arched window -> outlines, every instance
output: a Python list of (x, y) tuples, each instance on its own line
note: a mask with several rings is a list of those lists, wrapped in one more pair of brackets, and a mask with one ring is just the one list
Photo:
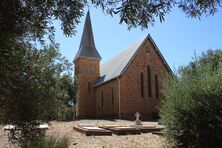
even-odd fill
[(148, 82), (148, 97), (152, 97), (152, 80), (151, 69), (149, 65), (147, 67), (147, 76), (148, 80), (147, 78)]
[(103, 108), (104, 102), (104, 97), (103, 92), (102, 90), (101, 97), (101, 108)]
[(155, 74), (155, 90), (156, 98), (159, 98), (159, 87), (158, 76), (159, 75)]
[(114, 105), (114, 90), (112, 86), (112, 105)]
[(142, 72), (140, 75), (141, 91), (141, 97), (144, 97), (144, 76)]

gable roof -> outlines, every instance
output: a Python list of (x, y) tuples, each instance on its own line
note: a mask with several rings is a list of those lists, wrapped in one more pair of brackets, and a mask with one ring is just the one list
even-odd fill
[(86, 57), (95, 58), (101, 60), (101, 57), (98, 52), (95, 46), (95, 44), (93, 34), (91, 22), (90, 15), (89, 11), (88, 10), (85, 21), (84, 28), (80, 44), (79, 49), (74, 59), (75, 62), (79, 57)]
[(150, 40), (154, 46), (157, 52), (161, 58), (163, 62), (171, 73), (173, 74), (172, 70), (171, 69), (164, 58), (160, 51), (154, 42), (151, 36), (148, 33), (148, 35), (139, 40), (119, 54), (118, 55), (102, 65), (101, 64), (100, 71), (100, 77), (96, 82), (94, 86), (95, 87), (99, 85), (103, 84), (118, 77), (122, 75), (127, 68), (138, 52), (143, 46), (148, 39), (150, 39)]

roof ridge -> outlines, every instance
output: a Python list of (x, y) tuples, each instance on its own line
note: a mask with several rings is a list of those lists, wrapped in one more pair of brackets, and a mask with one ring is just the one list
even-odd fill
[(147, 39), (148, 37), (148, 35), (146, 35), (138, 40), (132, 44), (127, 48), (126, 48), (121, 52), (117, 55), (109, 60), (105, 63), (101, 65), (100, 70), (100, 78), (99, 78), (94, 86), (94, 87), (104, 83), (113, 79), (121, 75), (122, 73), (128, 65), (129, 63)]
[(121, 76), (127, 68), (128, 66), (134, 58), (139, 50), (144, 44), (147, 40), (149, 36), (149, 34), (145, 36), (144, 35), (142, 42), (133, 55), (130, 59), (127, 64), (124, 68), (120, 74)]
[(116, 55), (101, 65), (102, 66), (110, 62), (120, 55), (127, 51), (128, 49), (129, 51), (129, 48), (142, 40), (144, 40), (149, 36), (147, 35), (146, 35), (142, 37), (130, 45), (129, 44), (128, 48), (124, 48), (121, 52)]
[(160, 58), (163, 62), (171, 74), (174, 75), (174, 74), (168, 64), (157, 46), (152, 38), (150, 34), (149, 34), (144, 37), (138, 40), (118, 54), (114, 57), (109, 60), (105, 63), (101, 65), (100, 69), (101, 69), (100, 77), (96, 82), (94, 86), (95, 87), (102, 84), (114, 79), (117, 77), (121, 76), (130, 64), (138, 52), (147, 40), (150, 39), (151, 42), (154, 46), (155, 50), (160, 57)]

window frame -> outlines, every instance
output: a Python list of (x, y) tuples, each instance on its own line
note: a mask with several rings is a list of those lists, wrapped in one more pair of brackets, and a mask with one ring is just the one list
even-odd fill
[(140, 74), (140, 83), (141, 93), (141, 97), (144, 97), (144, 75), (142, 71)]
[(147, 76), (148, 90), (148, 97), (152, 97), (152, 77), (151, 68), (149, 64), (147, 67)]
[(102, 90), (101, 95), (101, 108), (103, 108), (104, 104), (104, 95)]
[(159, 98), (159, 79), (157, 74), (155, 74), (155, 92), (156, 98)]

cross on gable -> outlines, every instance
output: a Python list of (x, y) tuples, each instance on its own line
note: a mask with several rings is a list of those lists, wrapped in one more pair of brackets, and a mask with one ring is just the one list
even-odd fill
[(139, 120), (140, 115), (137, 111), (135, 115), (136, 116), (136, 120)]

